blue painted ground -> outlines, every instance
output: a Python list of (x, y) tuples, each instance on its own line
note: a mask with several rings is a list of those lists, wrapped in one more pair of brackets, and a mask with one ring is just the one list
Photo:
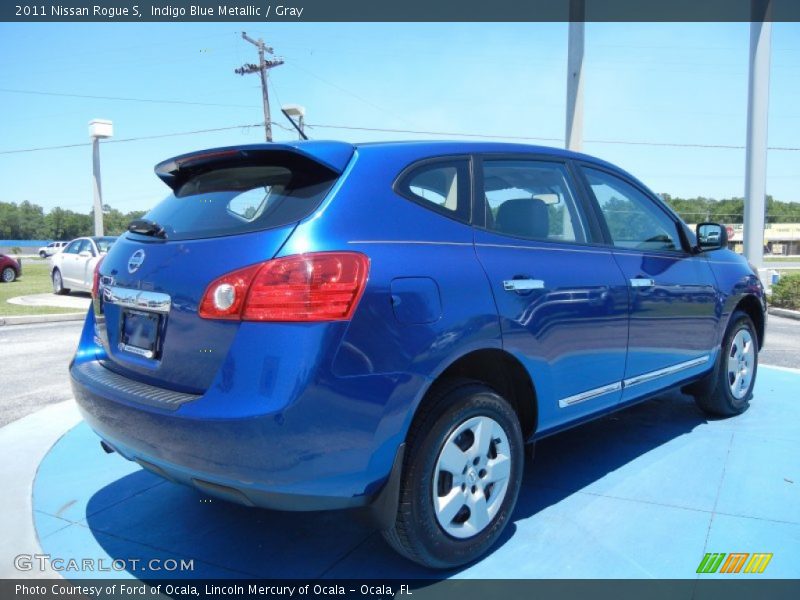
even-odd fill
[[(750, 411), (734, 419), (707, 421), (687, 396), (674, 395), (649, 402), (540, 442), (535, 462), (528, 465), (513, 522), (496, 548), (479, 563), (445, 576), (463, 578), (692, 578), (704, 552), (772, 552), (774, 557), (761, 577), (799, 578), (800, 568), (800, 374), (762, 366)], [(194, 570), (187, 577), (340, 578), (425, 578), (435, 575), (395, 555), (377, 535), (348, 513), (280, 513), (210, 501), (191, 489), (166, 482), (115, 455), (104, 455), (94, 434), (83, 423), (66, 434), (42, 461), (34, 485), (35, 524), (44, 552), (60, 558), (138, 559), (142, 562), (126, 571), (99, 573), (62, 572), (66, 577), (129, 576), (149, 579), (172, 574), (148, 570), (147, 562), (155, 558), (194, 559)]]

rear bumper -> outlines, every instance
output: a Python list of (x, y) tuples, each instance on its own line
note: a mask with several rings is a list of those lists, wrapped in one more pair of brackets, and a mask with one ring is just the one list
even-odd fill
[[(311, 407), (306, 400), (295, 402), (290, 409), (241, 418), (202, 418), (180, 409), (181, 400), (197, 406), (210, 399), (204, 397), (180, 398), (184, 395), (162, 391), (165, 395), (159, 398), (152, 395), (149, 403), (141, 401), (151, 387), (129, 380), (127, 385), (95, 361), (74, 361), (70, 368), (72, 390), (84, 418), (96, 433), (120, 455), (169, 480), (194, 487), (209, 495), (246, 505), (283, 510), (304, 511), (367, 507), (375, 504), (386, 505), (380, 493), (391, 478), (392, 465), (396, 463), (396, 443), (388, 460), (377, 460), (371, 453), (375, 439), (375, 429), (367, 434), (357, 426), (347, 426), (347, 411), (344, 420), (325, 418), (325, 401), (321, 399)], [(225, 399), (217, 396), (212, 399), (217, 404)]]

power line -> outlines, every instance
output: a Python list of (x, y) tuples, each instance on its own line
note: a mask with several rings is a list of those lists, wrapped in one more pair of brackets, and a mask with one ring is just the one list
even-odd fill
[(310, 76), (333, 88), (354, 98), (376, 110), (406, 123), (411, 124), (409, 120), (349, 90), (318, 75), (306, 68), (301, 66), (294, 60), (287, 59), (286, 65), (296, 68)]
[(374, 132), (391, 133), (403, 133), (419, 135), (434, 135), (460, 137), (486, 139), (507, 139), (537, 141), (548, 141), (563, 142), (563, 138), (536, 137), (528, 136), (501, 135), (479, 134), (453, 132), (435, 131), (380, 128), (321, 124), (306, 124), (307, 127), (312, 127), (331, 129)]
[[(550, 141), (563, 142), (563, 138), (557, 138), (526, 136), (477, 134), (454, 132), (377, 128), (321, 124), (307, 124), (308, 127), (314, 127), (332, 129), (362, 131), (392, 133), (403, 133), (419, 135), (431, 135), (491, 139), (506, 139), (532, 141)], [(585, 143), (632, 145), (668, 147), (716, 149), (745, 149), (744, 145), (709, 144), (654, 142), (627, 140), (592, 140), (586, 139)], [(800, 147), (771, 146), (768, 150), (785, 151), (800, 151)]]
[[(318, 124), (306, 124), (306, 127), (342, 130), (423, 135), (445, 136), (478, 139), (504, 139), (522, 141), (556, 142), (563, 143), (563, 138), (526, 136), (481, 134), (457, 132), (382, 128), (338, 125), (316, 123)], [(665, 147), (697, 148), (706, 149), (745, 149), (740, 145), (702, 144), (615, 140), (614, 140), (584, 140), (589, 143)], [(263, 126), (264, 122), (260, 123), (236, 125), (216, 128), (106, 140), (104, 144), (129, 142), (240, 129), (246, 129)], [(90, 142), (0, 151), (0, 155), (11, 154), (89, 146)], [(779, 151), (800, 151), (800, 147), (770, 146), (768, 150)], [(292, 133), (293, 129), (272, 120), (271, 125)]]
[[(238, 129), (246, 129), (258, 127), (262, 127), (264, 123), (255, 123), (207, 129), (142, 136), (106, 140), (102, 144), (120, 143), (173, 137), (197, 134), (217, 132)], [(0, 154), (11, 154), (22, 153), (90, 146), (91, 142), (79, 143), (55, 146), (40, 147), (1, 151)], [(287, 131), (292, 130), (281, 124), (272, 122), (272, 124)]]
[(187, 105), (222, 107), (252, 108), (252, 105), (245, 105), (222, 103), (212, 103), (192, 101), (165, 99), (135, 98), (127, 97), (88, 95), (66, 93), (0, 88), (0, 92), (33, 95), (79, 98), (84, 99), (93, 99), (117, 101), (136, 102), (162, 104)]

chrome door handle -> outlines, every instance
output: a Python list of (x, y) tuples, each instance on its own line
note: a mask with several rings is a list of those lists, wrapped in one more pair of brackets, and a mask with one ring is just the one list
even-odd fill
[(505, 291), (522, 291), (540, 289), (544, 289), (545, 285), (543, 280), (524, 278), (526, 279), (521, 279), (503, 280), (503, 287)]
[(637, 287), (641, 288), (646, 287), (652, 287), (655, 285), (655, 281), (651, 278), (633, 278), (629, 280), (632, 287)]

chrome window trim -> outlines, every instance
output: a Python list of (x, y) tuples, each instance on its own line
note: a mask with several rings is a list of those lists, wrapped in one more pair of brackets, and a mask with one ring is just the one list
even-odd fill
[(710, 355), (705, 355), (700, 357), (672, 365), (671, 366), (649, 372), (617, 382), (582, 392), (565, 398), (559, 399), (558, 403), (560, 408), (566, 408), (611, 392), (617, 391), (656, 379), (664, 376), (671, 375), (684, 370), (707, 363), (710, 359)]
[(439, 241), (413, 240), (352, 240), (347, 242), (350, 244), (406, 244), (446, 246), (473, 246), (472, 242), (461, 242)]
[(105, 286), (103, 289), (103, 302), (114, 304), (127, 308), (131, 308), (160, 313), (169, 313), (171, 306), (171, 299), (169, 295), (163, 293), (144, 290), (138, 290), (114, 286)]

